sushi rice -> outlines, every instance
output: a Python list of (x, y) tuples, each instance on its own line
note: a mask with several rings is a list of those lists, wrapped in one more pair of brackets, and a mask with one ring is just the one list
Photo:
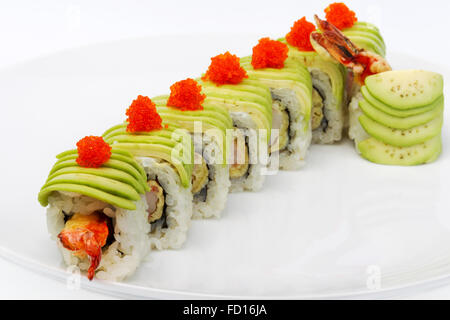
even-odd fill
[(114, 232), (114, 241), (103, 250), (101, 260), (96, 272), (96, 277), (100, 279), (112, 281), (120, 281), (133, 274), (141, 262), (150, 251), (150, 240), (148, 236), (150, 229), (150, 225), (148, 221), (147, 204), (143, 199), (136, 201), (136, 210), (128, 210), (113, 206), (102, 201), (79, 194), (71, 192), (60, 191), (52, 193), (49, 197), (49, 206), (47, 210), (47, 227), (52, 239), (56, 241), (58, 247), (67, 266), (76, 266), (82, 271), (86, 271), (89, 267), (90, 262), (87, 257), (81, 258), (73, 254), (73, 252), (63, 247), (57, 235), (63, 230), (67, 218), (65, 214), (75, 213), (90, 214), (96, 211), (100, 211), (112, 219)]
[(160, 219), (153, 223), (149, 234), (151, 246), (159, 250), (171, 248), (176, 249), (180, 248), (185, 241), (191, 223), (192, 211), (192, 202), (193, 198), (189, 188), (184, 188), (177, 173), (169, 163), (156, 159), (145, 157), (138, 157), (137, 160), (142, 166), (147, 174), (149, 180), (157, 181), (163, 189), (165, 194), (165, 219)]
[(318, 93), (322, 97), (324, 118), (326, 121), (326, 126), (321, 126), (315, 130), (313, 130), (312, 137), (312, 142), (315, 144), (330, 144), (334, 142), (342, 140), (342, 134), (345, 122), (344, 109), (340, 106), (343, 102), (336, 101), (336, 97), (333, 93), (330, 77), (318, 68), (309, 68), (312, 77), (313, 87)]

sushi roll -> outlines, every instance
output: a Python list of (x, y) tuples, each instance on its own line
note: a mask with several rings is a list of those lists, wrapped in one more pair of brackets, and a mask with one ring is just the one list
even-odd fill
[(298, 169), (303, 166), (307, 151), (310, 144), (312, 135), (310, 123), (312, 100), (312, 84), (311, 77), (307, 69), (295, 59), (287, 59), (289, 50), (286, 44), (263, 37), (253, 49), (253, 56), (241, 58), (241, 64), (251, 79), (256, 79), (270, 88), (272, 99), (272, 129), (278, 130), (277, 139), (271, 138), (270, 153), (274, 156), (279, 157), (279, 168), (286, 170)]
[(180, 248), (186, 239), (192, 215), (192, 207), (191, 178), (193, 167), (193, 146), (190, 134), (185, 130), (178, 128), (171, 124), (163, 124), (154, 104), (148, 97), (139, 96), (131, 104), (126, 113), (128, 117), (126, 122), (112, 127), (103, 134), (104, 139), (114, 147), (129, 151), (145, 171), (149, 191), (144, 195), (148, 206), (147, 215), (151, 228), (149, 235), (152, 248), (161, 249)]
[(304, 16), (303, 18), (295, 22), (290, 31), (281, 41), (287, 43), (289, 50), (289, 57), (299, 62), (309, 70), (312, 80), (312, 105), (311, 118), (312, 142), (316, 144), (331, 144), (341, 140), (345, 121), (344, 104), (345, 106), (345, 68), (337, 62), (330, 59), (325, 59), (316, 51), (311, 42), (310, 36), (316, 29), (313, 23), (308, 22)]
[(77, 142), (77, 149), (64, 152), (57, 156), (57, 161), (51, 170), (47, 180), (39, 192), (38, 199), (41, 205), (47, 207), (47, 223), (52, 239), (56, 241), (66, 264), (70, 266), (77, 266), (81, 271), (86, 271), (89, 279), (97, 278), (115, 281), (119, 281), (132, 274), (149, 251), (150, 245), (148, 235), (150, 228), (147, 212), (148, 208), (144, 195), (149, 189), (146, 183), (146, 175), (142, 168), (127, 151), (111, 147), (100, 137), (89, 136)]
[(370, 23), (357, 21), (355, 13), (342, 3), (333, 3), (325, 9), (326, 17), (326, 21), (321, 20), (316, 15), (316, 22), (320, 32), (314, 32), (312, 35), (312, 42), (317, 51), (321, 53), (324, 57), (328, 57), (340, 63), (346, 67), (347, 81), (346, 89), (347, 101), (346, 116), (348, 120), (348, 134), (351, 139), (355, 140), (359, 140), (358, 135), (361, 131), (359, 126), (358, 117), (361, 112), (358, 106), (359, 101), (362, 100), (361, 87), (365, 77), (371, 74), (378, 73), (386, 70), (390, 70), (390, 65), (385, 61), (386, 49), (385, 43), (378, 28)]
[(240, 59), (235, 55), (226, 52), (211, 59), (211, 63), (207, 71), (199, 81), (202, 88), (202, 92), (206, 95), (205, 104), (221, 108), (228, 111), (233, 121), (233, 129), (230, 133), (232, 140), (228, 160), (230, 167), (230, 179), (231, 183), (230, 192), (247, 191), (257, 191), (261, 189), (266, 175), (270, 173), (268, 169), (269, 159), (269, 146), (272, 123), (272, 100), (269, 88), (258, 80), (250, 78), (240, 64)]
[(193, 218), (204, 218), (219, 217), (225, 206), (230, 186), (229, 171), (227, 163), (227, 157), (230, 144), (227, 138), (227, 130), (233, 130), (233, 122), (227, 110), (205, 101), (206, 96), (201, 93), (202, 87), (193, 79), (186, 79), (171, 85), (171, 96), (162, 96), (151, 99), (156, 105), (158, 113), (165, 123), (171, 123), (187, 130), (192, 135), (195, 151), (192, 178), (193, 208)]

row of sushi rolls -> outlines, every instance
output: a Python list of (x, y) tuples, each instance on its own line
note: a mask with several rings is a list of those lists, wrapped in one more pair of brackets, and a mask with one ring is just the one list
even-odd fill
[(124, 112), (124, 118), (100, 136), (87, 136), (76, 143), (73, 149), (59, 154), (38, 196), (39, 203), (47, 209), (47, 223), (49, 232), (57, 244), (66, 265), (77, 266), (91, 281), (94, 277), (111, 281), (120, 281), (133, 274), (151, 250), (179, 249), (185, 242), (192, 219), (219, 218), (225, 206), (229, 192), (257, 191), (262, 188), (266, 175), (272, 170), (299, 170), (303, 165), (310, 144), (333, 144), (347, 136), (354, 141), (357, 154), (374, 163), (388, 165), (419, 165), (435, 161), (441, 152), (441, 130), (443, 122), (443, 77), (435, 72), (420, 70), (392, 70), (385, 57), (386, 46), (378, 28), (372, 24), (358, 21), (356, 14), (343, 3), (334, 3), (326, 7), (324, 20), (315, 15), (313, 24), (304, 17), (295, 22), (285, 37), (278, 40), (263, 38), (256, 43), (250, 56), (240, 58), (228, 51), (213, 57), (207, 70), (197, 79), (190, 78), (176, 82), (170, 88), (170, 94), (151, 98), (140, 94)]

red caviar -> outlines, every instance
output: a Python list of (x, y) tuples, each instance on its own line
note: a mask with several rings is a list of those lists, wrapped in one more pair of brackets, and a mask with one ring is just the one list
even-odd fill
[(98, 168), (109, 160), (111, 156), (111, 146), (104, 141), (102, 137), (94, 136), (86, 136), (86, 137), (78, 141), (76, 145), (77, 145), (78, 157), (76, 161), (80, 166), (90, 168)]
[(176, 82), (170, 87), (171, 93), (167, 103), (168, 106), (179, 108), (183, 111), (203, 110), (202, 104), (206, 97), (206, 95), (201, 93), (202, 88), (195, 80), (188, 78), (188, 79)]
[(348, 8), (344, 3), (333, 3), (328, 6), (324, 11), (326, 13), (326, 17), (327, 21), (334, 25), (339, 29), (343, 29), (352, 27), (357, 20), (355, 13)]
[(295, 22), (293, 26), (292, 25), (291, 30), (286, 36), (286, 41), (291, 45), (297, 48), (302, 51), (314, 51), (313, 47), (310, 40), (310, 36), (312, 32), (316, 30), (315, 25), (307, 21), (305, 17), (304, 17), (299, 20)]
[(284, 62), (288, 56), (288, 49), (287, 45), (281, 42), (269, 39), (270, 38), (263, 38), (259, 40), (257, 45), (253, 47), (252, 63), (253, 69), (270, 68), (276, 68), (280, 69), (284, 67)]
[(237, 56), (232, 54), (227, 51), (226, 53), (218, 55), (212, 58), (211, 59), (211, 63), (206, 73), (202, 78), (204, 80), (209, 80), (219, 85), (226, 84), (237, 84), (241, 82), (245, 78), (249, 78), (246, 72), (240, 65), (240, 60)]
[(162, 120), (157, 112), (155, 104), (151, 101), (149, 97), (145, 96), (139, 95), (132, 103), (126, 112), (128, 124), (127, 129), (128, 132), (147, 132), (162, 129)]

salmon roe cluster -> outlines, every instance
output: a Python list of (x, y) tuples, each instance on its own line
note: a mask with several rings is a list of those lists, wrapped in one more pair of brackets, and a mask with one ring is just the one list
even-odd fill
[(160, 116), (157, 112), (155, 104), (151, 101), (149, 97), (145, 96), (139, 95), (132, 103), (126, 112), (128, 124), (127, 129), (128, 132), (147, 132), (162, 129), (162, 120)]
[(94, 136), (87, 136), (77, 142), (77, 146), (78, 156), (76, 161), (80, 166), (90, 168), (97, 168), (101, 166), (109, 160), (111, 156), (111, 146), (104, 141), (102, 137)]
[(251, 62), (254, 69), (269, 68), (275, 68), (280, 69), (284, 67), (284, 62), (288, 56), (288, 49), (287, 45), (281, 42), (269, 39), (270, 38), (263, 38), (259, 40), (257, 45), (253, 47), (252, 62)]
[(333, 3), (328, 6), (324, 11), (326, 14), (326, 18), (328, 22), (329, 22), (341, 30), (343, 29), (352, 27), (357, 20), (355, 13), (348, 8), (344, 3)]
[(170, 87), (171, 93), (167, 103), (168, 106), (179, 108), (180, 110), (185, 111), (203, 110), (202, 104), (206, 97), (206, 95), (201, 93), (202, 88), (194, 79), (188, 78), (189, 79), (179, 81), (175, 83)]
[(292, 25), (291, 30), (286, 36), (286, 41), (291, 45), (297, 48), (302, 51), (314, 51), (313, 47), (310, 40), (310, 36), (312, 32), (316, 30), (315, 25), (307, 21), (305, 17), (304, 17), (299, 20), (295, 22), (293, 26)]
[(244, 78), (248, 78), (246, 71), (242, 68), (240, 64), (240, 60), (237, 56), (232, 54), (227, 51), (226, 53), (218, 55), (212, 58), (211, 59), (211, 63), (206, 73), (202, 78), (204, 80), (209, 80), (213, 82), (218, 85), (229, 84), (239, 84)]

